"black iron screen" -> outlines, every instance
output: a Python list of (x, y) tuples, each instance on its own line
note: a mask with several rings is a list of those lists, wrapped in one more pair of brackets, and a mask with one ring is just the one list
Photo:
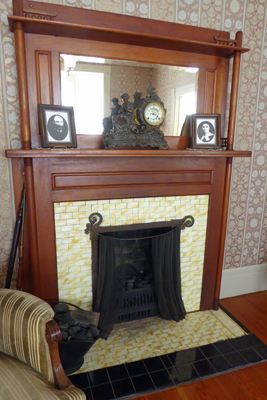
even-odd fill
[[(115, 323), (133, 319), (134, 314), (139, 318), (157, 315), (164, 319), (179, 321), (185, 317), (186, 313), (181, 294), (180, 251), (180, 239), (181, 229), (192, 226), (194, 222), (193, 217), (188, 216), (180, 220), (171, 221), (170, 226), (109, 232), (98, 234), (98, 277), (96, 299), (94, 305), (94, 310), (100, 313), (99, 326), (102, 332), (102, 337), (107, 338)], [(130, 288), (136, 291), (126, 291)]]

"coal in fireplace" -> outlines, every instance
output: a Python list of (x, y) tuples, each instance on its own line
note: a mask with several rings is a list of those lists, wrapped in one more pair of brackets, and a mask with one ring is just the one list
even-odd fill
[(102, 338), (107, 338), (114, 324), (127, 321), (159, 315), (163, 319), (179, 321), (185, 317), (186, 311), (182, 299), (180, 269), (180, 238), (181, 230), (194, 225), (194, 217), (186, 216), (182, 219), (163, 222), (105, 227), (100, 227), (103, 219), (100, 213), (92, 213), (89, 218), (85, 233), (89, 234), (92, 241), (92, 260), (94, 280), (96, 283), (93, 292), (94, 299), (93, 306), (94, 311), (100, 313), (99, 327), (102, 332)]

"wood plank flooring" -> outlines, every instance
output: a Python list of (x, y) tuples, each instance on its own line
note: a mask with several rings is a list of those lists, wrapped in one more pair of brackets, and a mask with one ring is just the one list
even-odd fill
[[(267, 361), (260, 364), (238, 370), (211, 378), (159, 392), (135, 398), (135, 400), (231, 400), (262, 400), (267, 399)], [(252, 332), (267, 345), (267, 291), (255, 293), (221, 300), (221, 304)]]

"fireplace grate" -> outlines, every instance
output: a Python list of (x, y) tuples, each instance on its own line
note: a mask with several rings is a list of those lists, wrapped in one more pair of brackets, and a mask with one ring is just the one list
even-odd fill
[(125, 322), (134, 320), (139, 319), (151, 317), (159, 315), (157, 303), (157, 297), (155, 292), (153, 286), (149, 285), (150, 287), (139, 289), (128, 290), (123, 292), (122, 302), (122, 306), (117, 321), (117, 323)]

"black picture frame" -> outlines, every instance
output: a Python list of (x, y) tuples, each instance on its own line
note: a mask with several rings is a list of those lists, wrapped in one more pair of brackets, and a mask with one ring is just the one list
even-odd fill
[(77, 142), (74, 118), (74, 112), (73, 107), (53, 105), (38, 104), (38, 110), (39, 124), (41, 139), (41, 144), (43, 148), (77, 148)]
[(221, 149), (220, 114), (192, 114), (191, 117), (191, 147), (194, 149)]

